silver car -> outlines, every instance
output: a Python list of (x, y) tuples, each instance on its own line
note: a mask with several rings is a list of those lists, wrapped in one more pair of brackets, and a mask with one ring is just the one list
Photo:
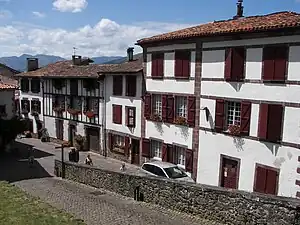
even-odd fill
[(171, 163), (159, 161), (154, 161), (150, 162), (147, 162), (142, 165), (141, 170), (146, 173), (154, 176), (158, 176), (167, 178), (172, 179), (184, 181), (189, 182), (193, 182), (194, 184), (194, 180), (187, 175), (185, 171), (176, 165), (175, 165)]

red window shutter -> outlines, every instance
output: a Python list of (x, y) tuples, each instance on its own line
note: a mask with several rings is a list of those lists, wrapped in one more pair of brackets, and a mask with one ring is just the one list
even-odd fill
[(117, 110), (115, 105), (112, 105), (113, 111), (113, 116), (112, 114), (113, 118), (111, 119), (113, 119), (113, 123), (116, 123), (117, 119)]
[(162, 95), (162, 119), (163, 121), (167, 121), (167, 95)]
[(156, 54), (152, 54), (152, 60), (151, 62), (152, 66), (151, 64), (152, 70), (151, 76), (153, 77), (157, 77), (158, 76), (157, 73), (158, 75), (157, 71), (158, 73), (157, 66), (158, 68), (157, 64), (158, 66), (157, 62), (157, 58)]
[(142, 156), (148, 158), (150, 158), (151, 154), (150, 153), (150, 143), (149, 139), (145, 139), (145, 137), (142, 142)]
[(249, 135), (250, 127), (251, 111), (251, 103), (249, 102), (242, 102), (241, 105), (241, 129), (242, 135)]
[(276, 53), (274, 47), (265, 47), (263, 50), (263, 70), (262, 77), (264, 81), (269, 81), (274, 79), (275, 68), (275, 64), (274, 57)]
[(187, 121), (190, 127), (194, 127), (195, 125), (195, 113), (196, 105), (195, 107), (196, 103), (196, 97), (194, 96), (189, 96), (188, 99), (188, 117)]
[(170, 95), (167, 98), (167, 122), (169, 123), (173, 123), (174, 119), (174, 97)]
[(169, 144), (167, 146), (167, 161), (171, 163), (174, 163), (173, 149), (173, 145)]
[(237, 48), (234, 48), (232, 54), (233, 54), (232, 57), (231, 73), (231, 78), (238, 81), (243, 79), (244, 77), (244, 72), (245, 54), (245, 48), (241, 47)]
[(113, 137), (112, 133), (108, 133), (108, 147), (111, 151), (113, 147)]
[(278, 173), (276, 171), (272, 170), (268, 169), (270, 170), (267, 170), (267, 175), (266, 182), (265, 193), (267, 194), (271, 194), (276, 195), (277, 186), (278, 182)]
[(225, 114), (224, 110), (225, 112), (225, 103), (223, 99), (217, 99), (216, 102), (215, 119), (215, 130), (221, 132), (219, 131), (223, 131), (224, 127)]
[(185, 168), (187, 172), (192, 172), (193, 170), (193, 151), (190, 149), (186, 149), (186, 163)]
[(130, 140), (129, 137), (126, 136), (125, 139), (125, 145), (124, 152), (127, 157), (129, 155), (130, 143), (129, 144)]
[(281, 140), (282, 126), (283, 108), (283, 106), (281, 105), (268, 105), (268, 119), (267, 136), (267, 140), (274, 142), (280, 141)]
[(162, 146), (162, 161), (167, 162), (168, 161), (168, 157), (167, 144), (163, 143)]
[(265, 168), (258, 166), (256, 169), (256, 175), (254, 191), (257, 192), (261, 193), (265, 193), (266, 182), (267, 178), (267, 170)]
[(190, 51), (176, 51), (175, 54), (175, 77), (182, 78), (186, 78), (190, 77), (190, 58), (191, 56)]
[(258, 133), (258, 137), (262, 139), (267, 139), (268, 125), (268, 104), (260, 104), (259, 120)]
[(277, 47), (275, 51), (275, 63), (274, 76), (274, 80), (279, 81), (285, 81), (286, 77), (285, 78), (287, 65), (288, 55), (288, 48), (285, 46), (280, 46), (282, 47)]
[(224, 76), (225, 80), (231, 80), (232, 78), (232, 52), (233, 52), (232, 48), (227, 48), (225, 51), (225, 63)]
[(122, 106), (120, 105), (113, 105), (113, 123), (120, 124), (122, 124)]
[(183, 68), (182, 55), (181, 57), (182, 51), (176, 51), (175, 54), (175, 77), (182, 77)]
[(161, 77), (161, 79), (164, 75), (164, 57), (162, 52), (157, 60), (157, 77)]
[(117, 123), (122, 124), (122, 106), (118, 105), (120, 106), (117, 106), (117, 119), (118, 117)]
[(144, 116), (146, 119), (150, 119), (151, 113), (151, 96), (148, 92), (146, 95), (145, 93), (144, 100)]

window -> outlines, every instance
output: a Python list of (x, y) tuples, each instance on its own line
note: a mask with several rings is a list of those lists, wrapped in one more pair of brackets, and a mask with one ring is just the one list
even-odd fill
[(6, 105), (0, 105), (0, 118), (2, 116), (6, 116)]
[(29, 80), (26, 78), (22, 78), (21, 81), (21, 91), (24, 92), (29, 92)]
[(41, 102), (38, 100), (32, 100), (31, 103), (31, 112), (35, 112), (39, 114), (41, 113)]
[(164, 53), (159, 53), (157, 52), (152, 54), (152, 64), (151, 69), (152, 67), (152, 72), (151, 74), (152, 78), (163, 78), (164, 74)]
[(112, 105), (113, 111), (113, 123), (118, 124), (122, 124), (122, 106), (120, 105)]
[(235, 136), (242, 135), (246, 136), (249, 135), (250, 126), (251, 112), (251, 103), (246, 101), (239, 102), (231, 101), (225, 101), (222, 99), (217, 99), (216, 101), (215, 114), (215, 129), (217, 132), (221, 132), (226, 131)]
[(226, 123), (227, 121), (227, 126), (230, 125), (240, 125), (241, 121), (241, 103), (239, 102), (227, 102), (226, 105), (227, 108), (226, 109), (227, 118)]
[(135, 127), (135, 123), (136, 111), (135, 107), (129, 107), (125, 108), (127, 109), (127, 126), (130, 127)]
[(189, 78), (190, 76), (190, 62), (191, 56), (190, 51), (182, 50), (180, 50), (175, 52), (175, 78)]
[(186, 160), (186, 148), (175, 146), (175, 151), (174, 158), (173, 162), (174, 160), (175, 164), (178, 164), (182, 166), (185, 166)]
[(123, 76), (119, 75), (117, 76), (113, 76), (113, 95), (122, 96), (123, 92)]
[(121, 147), (121, 148), (125, 146), (125, 140), (124, 136), (117, 135), (113, 135), (113, 139), (114, 147)]
[(133, 75), (128, 75), (130, 76), (126, 76), (126, 96), (135, 97), (136, 95), (136, 85), (137, 85), (136, 81), (137, 77)]
[(70, 82), (70, 94), (73, 95), (77, 96), (78, 94), (78, 80), (76, 79), (71, 79)]
[(64, 79), (59, 78), (61, 79), (53, 79), (53, 84), (54, 88), (60, 90), (65, 86), (66, 80)]
[(21, 105), (22, 113), (29, 113), (30, 111), (30, 101), (27, 99), (22, 99), (21, 101)]
[(284, 82), (286, 78), (286, 73), (288, 57), (288, 47), (286, 46), (280, 46), (272, 47), (274, 46), (270, 47), (265, 47), (263, 50), (263, 70), (262, 79), (265, 81), (273, 81)]
[(157, 158), (162, 159), (162, 142), (157, 141), (153, 140), (151, 140), (151, 151), (154, 158)]
[(261, 193), (270, 194), (276, 195), (277, 193), (278, 181), (279, 173), (276, 168), (274, 168), (263, 166), (257, 165), (256, 169), (255, 174), (254, 191), (257, 192)]
[(96, 89), (98, 84), (97, 80), (93, 79), (84, 79), (83, 82), (83, 86), (86, 90), (87, 88), (87, 91), (95, 90)]
[(69, 108), (79, 110), (81, 111), (82, 103), (82, 99), (79, 97), (70, 97), (69, 100), (70, 101), (69, 104)]
[(162, 114), (162, 99), (161, 95), (152, 95), (152, 115), (154, 116), (158, 116), (161, 120)]
[(153, 174), (158, 175), (156, 176), (167, 177), (163, 170), (159, 167), (158, 166), (154, 166), (153, 169)]
[(224, 68), (225, 75), (225, 79), (228, 81), (239, 81), (244, 79), (244, 67), (246, 54), (245, 53), (245, 48), (243, 47), (240, 47), (236, 48), (230, 48), (226, 49), (225, 54), (225, 70)]
[(34, 78), (32, 78), (31, 81), (31, 92), (34, 93), (39, 93), (40, 91), (40, 79)]
[(188, 118), (187, 117), (187, 98), (185, 97), (176, 96), (175, 98), (176, 100), (175, 107), (176, 105), (176, 117)]
[(98, 114), (98, 100), (97, 98), (87, 97), (85, 99), (84, 111), (92, 111), (97, 114)]
[(263, 140), (266, 140), (272, 142), (277, 142), (281, 140), (282, 132), (283, 105), (267, 104), (260, 104), (259, 121), (258, 133), (258, 137)]

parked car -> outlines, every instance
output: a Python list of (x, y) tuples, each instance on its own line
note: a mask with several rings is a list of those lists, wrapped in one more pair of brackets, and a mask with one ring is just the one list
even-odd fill
[(167, 178), (172, 179), (185, 181), (194, 183), (194, 180), (187, 175), (185, 171), (176, 165), (167, 162), (157, 161), (151, 161), (153, 162), (148, 162), (144, 163), (141, 167), (141, 171), (154, 176), (158, 176)]

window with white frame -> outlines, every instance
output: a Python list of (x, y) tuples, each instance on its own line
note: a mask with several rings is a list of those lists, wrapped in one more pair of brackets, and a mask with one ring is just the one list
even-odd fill
[(176, 117), (180, 117), (187, 118), (187, 97), (177, 96), (175, 98), (176, 103), (175, 101), (176, 111)]
[(161, 95), (153, 95), (152, 98), (152, 114), (156, 115), (161, 117), (162, 115), (162, 100)]
[(239, 102), (227, 102), (226, 105), (227, 121), (226, 119), (227, 125), (240, 125), (241, 121), (241, 103)]
[(175, 158), (174, 162), (178, 164), (179, 165), (185, 166), (186, 158), (186, 149), (182, 147), (176, 146), (175, 149)]
[(154, 158), (158, 158), (161, 159), (162, 157), (162, 143), (158, 141), (152, 140), (151, 141), (151, 151)]
[(114, 141), (114, 145), (118, 147), (124, 147), (125, 145), (125, 140), (124, 136), (116, 135), (113, 136)]

